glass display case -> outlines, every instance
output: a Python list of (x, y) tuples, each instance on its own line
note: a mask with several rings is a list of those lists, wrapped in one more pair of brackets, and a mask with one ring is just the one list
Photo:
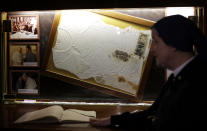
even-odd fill
[[(205, 30), (204, 8), (200, 7), (168, 7), (151, 8), (126, 8), (104, 9), (77, 9), (59, 10), (19, 11), (13, 11), (1, 12), (1, 19), (3, 27), (1, 46), (1, 73), (1, 83), (2, 87), (1, 92), (3, 101), (11, 100), (15, 101), (29, 99), (41, 101), (59, 101), (116, 102), (139, 102), (143, 100), (154, 100), (159, 93), (161, 86), (167, 77), (168, 71), (163, 70), (156, 67), (155, 62), (150, 52), (151, 33), (150, 28), (154, 23), (165, 16), (175, 14), (180, 14), (195, 21), (204, 32)], [(29, 79), (32, 86), (28, 86), (26, 79)]]

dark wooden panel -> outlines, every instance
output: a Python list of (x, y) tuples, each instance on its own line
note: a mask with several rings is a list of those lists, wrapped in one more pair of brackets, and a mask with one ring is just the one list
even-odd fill
[[(3, 58), (2, 60), (3, 56), (3, 52), (2, 54), (3, 50), (2, 39), (2, 32), (0, 32), (0, 87), (3, 87), (2, 82), (3, 78), (2, 80), (3, 76)], [(2, 88), (0, 88), (0, 102), (2, 99)], [(1, 22), (0, 23), (0, 27), (2, 27), (2, 22)], [(1, 14), (0, 15), (0, 21), (1, 21)]]
[[(54, 17), (55, 11), (51, 11), (47, 12), (43, 12), (39, 13), (40, 21), (40, 44), (41, 42), (40, 51), (41, 56), (44, 56), (45, 52), (45, 47), (47, 43), (48, 45), (48, 41), (52, 25)], [(42, 64), (43, 62), (43, 57), (40, 57), (40, 60)]]
[(0, 10), (6, 10), (4, 11), (13, 10), (43, 10), (62, 9), (82, 9), (105, 8), (129, 8), (148, 7), (159, 7), (178, 6), (202, 6), (206, 5), (207, 2), (204, 0), (105, 0), (101, 1), (95, 0), (53, 0), (55, 1), (48, 0), (36, 1), (28, 2), (28, 0), (20, 0), (22, 1), (14, 0), (10, 0), (8, 1), (4, 0), (4, 4), (0, 4)]
[(206, 27), (207, 23), (207, 4), (204, 9), (204, 17), (203, 15), (204, 19), (203, 23), (204, 21), (204, 32), (207, 38), (207, 25)]

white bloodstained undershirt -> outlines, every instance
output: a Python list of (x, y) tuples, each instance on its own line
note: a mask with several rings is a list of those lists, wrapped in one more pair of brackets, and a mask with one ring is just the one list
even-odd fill
[(130, 26), (124, 29), (111, 25), (107, 24), (102, 20), (100, 15), (86, 11), (66, 11), (62, 12), (61, 19), (60, 23), (57, 30), (58, 31), (56, 43), (52, 50), (53, 54), (53, 58), (54, 64), (56, 68), (63, 69), (77, 76), (78, 78), (83, 79), (94, 78), (96, 82), (103, 85), (107, 85), (136, 95), (136, 91), (135, 87), (139, 84), (143, 63), (149, 51), (150, 31), (141, 31), (134, 28)]

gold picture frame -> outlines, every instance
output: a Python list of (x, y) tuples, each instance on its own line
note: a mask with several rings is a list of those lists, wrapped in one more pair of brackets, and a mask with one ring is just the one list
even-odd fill
[(10, 70), (10, 94), (23, 95), (39, 95), (40, 93), (40, 74), (38, 70)]
[[(55, 67), (53, 60), (52, 49), (57, 39), (57, 29), (59, 25), (61, 18), (61, 11), (58, 11), (55, 16), (54, 19), (46, 51), (46, 53), (43, 62), (41, 74), (47, 76), (56, 78), (69, 83), (72, 84), (84, 87), (105, 93), (111, 95), (118, 97), (125, 98), (131, 101), (140, 101), (143, 95), (144, 89), (146, 85), (147, 80), (151, 66), (152, 60), (152, 56), (150, 53), (146, 56), (147, 58), (143, 61), (143, 65), (141, 71), (140, 81), (138, 85), (134, 85), (134, 84), (127, 81), (121, 77), (117, 78), (122, 82), (126, 82), (134, 88), (137, 92), (133, 94), (124, 90), (119, 89), (111, 86), (105, 85), (98, 83), (93, 79), (95, 78), (84, 79), (84, 80), (79, 78), (75, 75), (70, 72), (63, 69), (59, 69)], [(105, 19), (109, 23), (113, 25), (114, 23), (110, 23), (111, 22), (115, 22), (115, 24), (120, 24), (121, 22), (120, 28), (124, 28), (121, 26), (140, 26), (137, 28), (141, 28), (145, 30), (149, 30), (154, 23), (153, 21), (148, 20), (128, 15), (120, 13), (114, 11), (104, 10), (92, 10), (88, 11), (99, 15)], [(147, 48), (150, 48), (150, 44), (149, 47)]]
[(40, 51), (39, 47), (40, 43), (38, 42), (10, 42), (9, 45), (9, 66), (12, 67), (40, 67)]
[(39, 20), (39, 15), (10, 15), (9, 14), (8, 19), (11, 20), (11, 32), (9, 34), (9, 40), (39, 40), (40, 38)]

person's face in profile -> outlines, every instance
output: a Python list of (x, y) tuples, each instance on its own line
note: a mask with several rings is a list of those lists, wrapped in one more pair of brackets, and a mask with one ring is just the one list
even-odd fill
[(159, 67), (165, 68), (169, 67), (169, 62), (171, 59), (172, 54), (175, 49), (175, 48), (172, 47), (167, 45), (162, 39), (159, 35), (159, 34), (156, 29), (153, 28), (152, 31), (152, 42), (151, 51), (152, 53), (155, 57), (156, 61), (156, 65)]
[(22, 48), (20, 46), (19, 51), (21, 54), (22, 52)]

